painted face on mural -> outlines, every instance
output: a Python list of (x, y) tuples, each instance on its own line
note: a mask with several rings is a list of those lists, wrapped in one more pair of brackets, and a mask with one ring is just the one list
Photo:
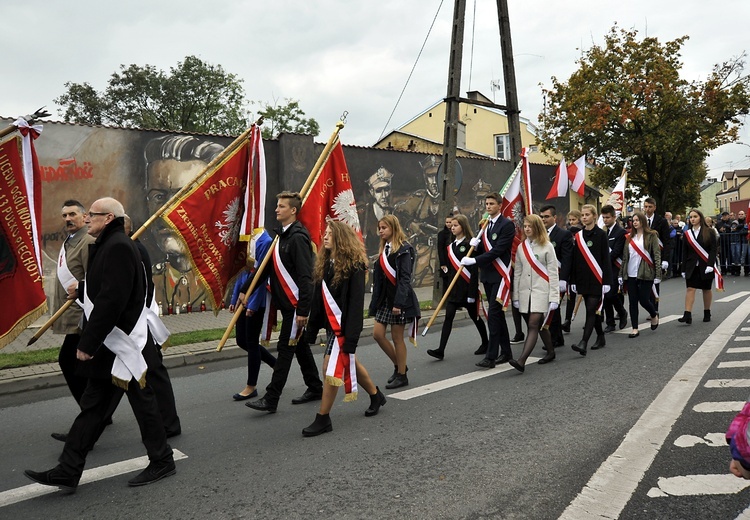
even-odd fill
[(391, 183), (379, 183), (379, 185), (370, 188), (370, 193), (374, 200), (377, 205), (384, 209), (391, 209)]

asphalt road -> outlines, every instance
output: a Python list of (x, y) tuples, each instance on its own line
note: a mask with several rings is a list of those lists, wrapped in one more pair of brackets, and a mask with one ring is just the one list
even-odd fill
[[(187, 458), (177, 461), (177, 475), (150, 486), (128, 489), (126, 482), (143, 463), (122, 474), (115, 464), (145, 455), (129, 406), (123, 403), (86, 463), (99, 480), (81, 485), (73, 496), (56, 491), (39, 496), (22, 473), (24, 469), (44, 470), (54, 466), (62, 446), (48, 434), (67, 429), (77, 409), (63, 387), (0, 397), (0, 518), (23, 518), (300, 519), (315, 518), (338, 519), (625, 518), (632, 519), (739, 518), (750, 502), (744, 480), (726, 478), (730, 454), (721, 437), (749, 390), (737, 381), (749, 372), (739, 361), (750, 360), (750, 342), (737, 341), (748, 327), (750, 278), (729, 278), (717, 301), (744, 292), (735, 301), (713, 304), (713, 322), (684, 326), (669, 318), (682, 314), (684, 286), (681, 280), (666, 280), (662, 288), (661, 314), (665, 321), (654, 333), (644, 326), (638, 340), (621, 333), (607, 335), (607, 347), (583, 357), (566, 347), (557, 350), (557, 361), (547, 365), (528, 364), (524, 375), (504, 365), (488, 372), (475, 369), (478, 335), (464, 323), (454, 330), (444, 361), (435, 361), (423, 352), (438, 345), (439, 328), (420, 340), (418, 348), (409, 347), (409, 385), (406, 392), (386, 391), (388, 402), (377, 417), (363, 417), (369, 401), (364, 394), (354, 403), (337, 402), (332, 413), (333, 432), (314, 438), (302, 438), (301, 429), (313, 421), (318, 404), (292, 406), (289, 400), (305, 391), (298, 369), (294, 366), (277, 414), (258, 413), (230, 399), (244, 385), (245, 365), (236, 359), (172, 371), (184, 433), (170, 444)], [(381, 389), (393, 369), (376, 345), (366, 339), (357, 354)], [(583, 321), (579, 318), (566, 338), (570, 343), (579, 340)], [(270, 370), (262, 367), (261, 386), (269, 382)], [(703, 310), (698, 302), (695, 314), (700, 319)]]

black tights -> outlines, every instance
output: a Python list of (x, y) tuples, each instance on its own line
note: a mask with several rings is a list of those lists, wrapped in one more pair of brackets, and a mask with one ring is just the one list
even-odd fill
[(584, 327), (583, 341), (588, 342), (594, 329), (595, 329), (598, 336), (603, 335), (602, 324), (602, 316), (596, 312), (601, 301), (601, 295), (583, 295), (584, 302), (586, 309), (586, 319)]
[(488, 342), (487, 330), (484, 322), (478, 314), (476, 303), (461, 304), (449, 301), (446, 305), (446, 312), (442, 329), (438, 351), (442, 352), (444, 351), (450, 336), (454, 319), (458, 308), (463, 307), (467, 309), (470, 319), (474, 322), (481, 339), (481, 348), (487, 348)]
[(542, 329), (544, 317), (544, 313), (531, 312), (533, 313), (523, 314), (524, 319), (526, 319), (528, 328), (527, 334), (522, 353), (518, 360), (521, 365), (525, 365), (527, 359), (535, 347), (538, 337), (541, 336), (545, 349), (550, 353), (554, 353), (551, 336), (549, 329)]

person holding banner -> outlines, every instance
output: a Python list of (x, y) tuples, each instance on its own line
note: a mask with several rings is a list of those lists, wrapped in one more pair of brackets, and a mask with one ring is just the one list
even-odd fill
[(689, 226), (683, 236), (683, 254), (681, 267), (682, 275), (686, 282), (685, 310), (683, 316), (677, 321), (690, 325), (692, 321), (692, 309), (697, 288), (702, 290), (704, 311), (704, 322), (709, 322), (711, 318), (712, 288), (715, 277), (720, 284), (720, 273), (716, 272), (717, 240), (711, 228), (707, 225), (703, 214), (698, 209), (692, 209), (689, 213)]
[(522, 353), (518, 360), (511, 359), (508, 363), (521, 373), (525, 371), (526, 361), (535, 347), (538, 337), (541, 336), (547, 354), (540, 361), (541, 365), (555, 360), (555, 353), (549, 326), (554, 313), (558, 309), (560, 297), (558, 263), (554, 247), (551, 242), (542, 220), (538, 215), (531, 214), (524, 217), (523, 230), (526, 238), (517, 249), (514, 271), (512, 304), (527, 320), (528, 329)]
[(602, 327), (602, 319), (601, 314), (604, 296), (611, 288), (609, 282), (612, 277), (607, 234), (597, 226), (597, 208), (589, 203), (581, 208), (581, 222), (584, 226), (582, 230), (575, 234), (574, 241), (573, 261), (570, 282), (572, 291), (583, 297), (586, 313), (586, 318), (582, 340), (577, 344), (572, 345), (572, 349), (583, 356), (587, 354), (588, 342), (595, 328), (597, 335), (597, 339), (591, 350), (604, 347), (606, 342)]
[[(314, 358), (304, 333), (310, 311), (312, 292), (312, 248), (310, 236), (306, 228), (296, 219), (302, 205), (300, 193), (284, 191), (277, 195), (276, 217), (281, 227), (276, 230), (280, 240), (272, 253), (270, 281), (273, 305), (282, 312), (282, 324), (277, 345), (277, 359), (270, 384), (266, 388), (266, 394), (260, 399), (246, 403), (247, 407), (260, 411), (275, 413), (290, 370), (293, 357), (297, 358), (307, 389), (302, 396), (292, 400), (292, 404), (301, 404), (322, 399), (322, 385)], [(245, 293), (251, 284), (246, 283), (247, 287), (243, 287)], [(265, 270), (255, 276), (265, 274)]]
[[(444, 351), (451, 333), (456, 311), (460, 308), (466, 308), (470, 318), (474, 323), (482, 340), (477, 352), (486, 352), (488, 345), (488, 338), (485, 324), (479, 314), (479, 310), (482, 303), (478, 283), (478, 270), (476, 266), (471, 266), (463, 269), (446, 302), (445, 315), (438, 349), (425, 351), (429, 355), (441, 361), (444, 357)], [(459, 214), (450, 218), (450, 227), (454, 240), (445, 247), (446, 265), (446, 284), (450, 284), (461, 266), (460, 262), (470, 249), (469, 240), (474, 237), (467, 216)]]
[(323, 238), (323, 246), (318, 252), (313, 273), (315, 285), (312, 297), (311, 313), (307, 331), (309, 344), (314, 342), (320, 328), (325, 327), (328, 334), (328, 343), (323, 363), (325, 376), (321, 405), (314, 422), (302, 430), (303, 437), (311, 437), (332, 431), (330, 412), (340, 386), (344, 386), (346, 393), (345, 401), (356, 400), (359, 385), (370, 395), (370, 406), (365, 412), (365, 417), (375, 416), (386, 402), (385, 396), (373, 382), (364, 366), (354, 356), (363, 325), (365, 282), (368, 261), (363, 242), (349, 225), (332, 219), (327, 225)]
[[(378, 228), (380, 239), (379, 258), (374, 265), (372, 298), (369, 308), (369, 315), (375, 318), (373, 337), (380, 347), (394, 364), (394, 372), (387, 382), (386, 389), (394, 389), (408, 385), (407, 370), (407, 352), (404, 337), (406, 324), (411, 323), (410, 340), (416, 342), (416, 325), (421, 316), (418, 299), (411, 285), (412, 273), (415, 260), (415, 250), (408, 242), (396, 215), (386, 215), (378, 221)], [(385, 335), (387, 325), (391, 325), (392, 344)]]
[(662, 273), (661, 250), (657, 231), (650, 229), (647, 218), (643, 212), (636, 211), (632, 217), (632, 229), (626, 240), (622, 253), (622, 265), (619, 272), (618, 283), (628, 292), (632, 331), (627, 337), (634, 338), (639, 337), (638, 322), (639, 324), (638, 307), (639, 303), (648, 312), (651, 322), (651, 330), (655, 330), (659, 324), (658, 312), (652, 303), (650, 297), (653, 290), (653, 284), (659, 281)]

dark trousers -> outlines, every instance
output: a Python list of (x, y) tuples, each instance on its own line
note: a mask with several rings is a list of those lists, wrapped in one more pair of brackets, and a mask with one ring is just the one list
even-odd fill
[(277, 359), (264, 347), (259, 343), (259, 339), (262, 328), (264, 315), (263, 308), (249, 317), (242, 313), (236, 324), (236, 339), (238, 346), (247, 352), (248, 358), (248, 368), (247, 385), (255, 387), (257, 383), (261, 362), (264, 362), (274, 368)]
[(302, 373), (304, 381), (310, 391), (318, 394), (322, 393), (322, 382), (318, 374), (318, 370), (311, 350), (305, 338), (305, 334), (302, 334), (296, 346), (289, 344), (292, 326), (295, 319), (295, 310), (287, 312), (282, 311), (282, 324), (277, 345), (277, 359), (270, 384), (266, 388), (265, 399), (272, 405), (276, 405), (281, 395), (289, 374), (293, 358), (296, 357)]
[(124, 392), (127, 396), (141, 432), (141, 438), (151, 462), (166, 462), (172, 460), (172, 450), (167, 443), (163, 424), (154, 393), (148, 383), (142, 390), (137, 382), (131, 380), (127, 392), (111, 383), (110, 379), (90, 378), (80, 403), (81, 411), (73, 422), (63, 451), (58, 460), (63, 471), (67, 475), (79, 478), (83, 471), (87, 453), (98, 439), (103, 429), (105, 419), (115, 403), (121, 399)]
[(652, 292), (651, 288), (653, 283), (649, 280), (638, 280), (634, 278), (628, 278), (626, 282), (628, 290), (629, 304), (631, 323), (633, 329), (638, 329), (638, 323), (639, 303), (648, 313), (651, 318), (655, 317), (657, 313), (657, 309), (653, 305), (651, 300)]
[(77, 349), (80, 339), (80, 334), (66, 334), (58, 356), (58, 362), (67, 385), (76, 402), (80, 404), (81, 398), (87, 385), (87, 378), (76, 374), (76, 366), (78, 362), (76, 357)]
[(602, 295), (583, 295), (582, 294), (586, 312), (586, 320), (584, 326), (583, 341), (588, 342), (594, 330), (595, 330), (598, 336), (603, 335), (602, 322), (602, 317), (597, 311), (602, 298)]
[(622, 295), (616, 291), (617, 285), (612, 285), (610, 291), (604, 295), (604, 309), (607, 325), (614, 327), (616, 322), (615, 317), (616, 319), (615, 312), (618, 317), (625, 316), (626, 312), (622, 299)]
[(488, 343), (488, 339), (486, 327), (484, 322), (478, 314), (476, 303), (458, 303), (449, 301), (446, 305), (446, 311), (441, 333), (440, 343), (438, 349), (440, 352), (444, 351), (451, 333), (453, 323), (457, 309), (463, 307), (467, 309), (470, 318), (474, 323), (477, 329), (481, 339), (481, 347), (487, 347)]
[(507, 324), (502, 306), (496, 299), (500, 283), (483, 283), (488, 301), (488, 318), (489, 340), (488, 348), (486, 358), (494, 361), (500, 354), (512, 357), (512, 352), (510, 344), (510, 339)]

